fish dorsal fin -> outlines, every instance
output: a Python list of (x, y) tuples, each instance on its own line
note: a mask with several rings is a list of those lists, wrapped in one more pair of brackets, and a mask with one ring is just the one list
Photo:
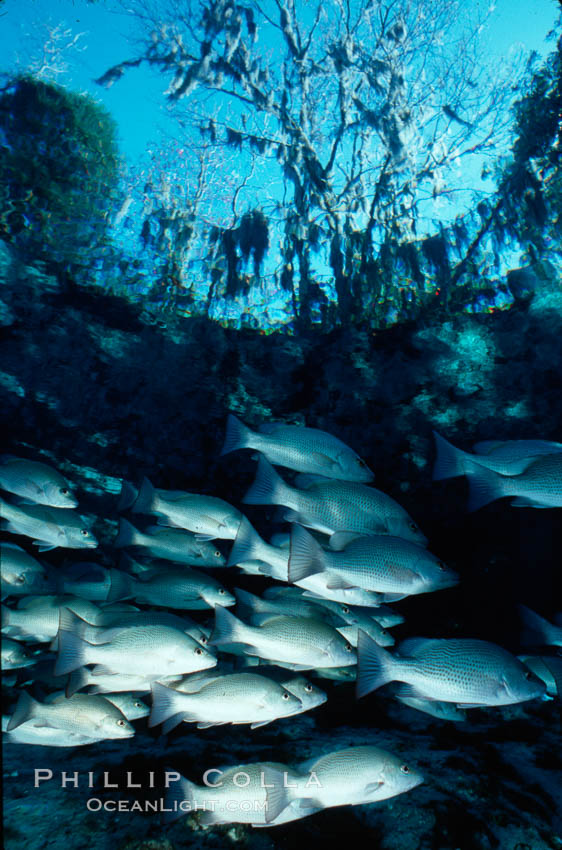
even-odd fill
[(408, 638), (400, 643), (397, 650), (400, 655), (411, 656), (415, 656), (428, 649), (433, 645), (437, 645), (441, 642), (439, 639), (431, 638)]
[(337, 551), (343, 551), (349, 543), (358, 538), (365, 536), (363, 534), (356, 532), (339, 531), (331, 535), (329, 539), (329, 545), (332, 550)]
[(295, 477), (294, 482), (295, 486), (301, 489), (308, 489), (315, 484), (324, 483), (334, 479), (329, 479), (328, 477), (317, 474), (309, 473), (300, 473)]

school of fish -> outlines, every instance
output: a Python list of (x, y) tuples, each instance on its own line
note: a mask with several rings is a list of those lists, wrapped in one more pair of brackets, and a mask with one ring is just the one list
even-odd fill
[[(71, 748), (135, 735), (134, 721), (147, 716), (149, 725), (166, 733), (177, 727), (204, 729), (217, 725), (245, 724), (252, 729), (322, 706), (329, 696), (314, 680), (356, 683), (357, 698), (382, 688), (388, 697), (443, 720), (466, 721), (466, 710), (560, 697), (562, 690), (562, 626), (521, 605), (522, 645), (546, 648), (546, 654), (515, 654), (484, 640), (412, 636), (397, 644), (389, 629), (405, 621), (394, 605), (404, 598), (444, 590), (458, 584), (459, 576), (427, 548), (428, 541), (414, 519), (393, 498), (372, 486), (374, 475), (363, 459), (335, 436), (317, 429), (280, 423), (263, 424), (256, 432), (229, 413), (221, 456), (244, 448), (258, 454), (256, 476), (240, 504), (275, 506), (289, 527), (266, 542), (239, 509), (213, 495), (158, 489), (145, 477), (137, 486), (123, 480), (111, 566), (80, 560), (56, 566), (34, 556), (56, 548), (96, 550), (92, 519), (81, 514), (75, 488), (55, 468), (36, 460), (7, 456), (0, 459), (0, 514), (3, 530), (14, 536), (0, 544), (2, 596), (2, 664), (7, 683), (17, 688), (20, 697), (1, 721), (5, 742)], [(354, 746), (295, 765), (264, 761), (215, 769), (217, 780), (199, 785), (184, 777), (168, 791), (169, 801), (184, 804), (179, 813), (199, 809), (200, 822), (211, 825), (238, 822), (264, 827), (292, 822), (333, 806), (368, 804), (412, 790), (424, 780), (419, 772), (393, 754), (373, 746)], [(562, 508), (562, 444), (535, 440), (477, 443), (472, 453), (458, 449), (436, 433), (435, 480), (466, 475), (469, 483), (469, 511), (506, 496), (517, 507)], [(230, 568), (273, 580), (261, 596), (240, 588), (222, 585), (214, 571)], [(40, 682), (42, 700), (29, 692)]]

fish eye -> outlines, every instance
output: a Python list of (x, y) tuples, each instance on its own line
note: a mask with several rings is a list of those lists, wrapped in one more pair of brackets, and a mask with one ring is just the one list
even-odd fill
[(400, 769), (403, 774), (409, 774), (410, 770), (410, 769), (407, 764), (402, 764), (404, 765), (401, 765)]
[(206, 636), (202, 635), (200, 638), (200, 643), (205, 644), (207, 643), (208, 639)]
[(351, 613), (350, 612), (350, 610), (348, 606), (342, 606), (341, 609), (342, 613), (347, 614)]
[(134, 707), (139, 708), (143, 707), (141, 706), (143, 705), (139, 702), (137, 700), (134, 704)]
[(409, 524), (410, 529), (417, 532), (419, 529), (416, 523), (412, 521)]
[(288, 700), (290, 697), (289, 693), (285, 691), (282, 696), (283, 700)]
[(20, 584), (25, 584), (26, 582), (26, 578), (24, 574), (21, 574), (16, 577), (16, 582)]
[(447, 568), (445, 564), (441, 561), (439, 561), (438, 564), (438, 568), (442, 571), (446, 571)]
[(80, 532), (83, 536), (89, 536), (89, 530), (87, 529), (81, 529)]
[(123, 727), (125, 725), (125, 721), (121, 719), (117, 721), (117, 725), (121, 727)]
[(533, 679), (533, 675), (530, 671), (526, 671), (524, 675), (526, 680), (531, 680)]
[(203, 649), (200, 647), (199, 647), (195, 649), (195, 654), (198, 655), (202, 655), (203, 653)]
[(307, 693), (310, 693), (312, 690), (313, 686), (309, 683), (305, 685), (305, 688), (304, 688)]
[(68, 488), (65, 487), (60, 489), (60, 494), (64, 496), (65, 496), (69, 495), (69, 491), (70, 492)]
[(218, 592), (220, 595), (224, 595), (225, 593), (225, 592), (224, 588), (220, 588)]
[(352, 650), (352, 646), (348, 643), (346, 643), (345, 646), (345, 651), (347, 652), (351, 652)]
[(221, 552), (219, 550), (215, 550), (214, 555), (215, 557), (220, 558), (221, 556)]

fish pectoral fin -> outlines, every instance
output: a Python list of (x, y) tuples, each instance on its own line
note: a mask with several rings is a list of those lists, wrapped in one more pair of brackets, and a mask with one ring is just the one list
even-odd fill
[(33, 541), (33, 545), (38, 547), (38, 552), (46, 552), (51, 550), (57, 548), (57, 544), (48, 543), (47, 541)]
[(115, 670), (111, 669), (104, 665), (96, 665), (92, 671), (95, 676), (108, 675), (119, 675)]
[(373, 782), (366, 785), (364, 791), (366, 794), (370, 794), (378, 790), (384, 785), (384, 781), (379, 780), (374, 782)]
[(316, 798), (310, 797), (300, 799), (294, 803), (299, 809), (306, 810), (315, 810), (320, 809), (325, 807), (322, 801)]
[(326, 585), (327, 589), (334, 590), (340, 589), (344, 590), (353, 588), (358, 586), (353, 584), (349, 581), (337, 576), (332, 576)]
[(172, 520), (172, 519), (165, 515), (158, 515), (156, 522), (157, 522), (157, 526), (161, 527), (178, 528), (185, 528), (177, 523)]
[(330, 469), (337, 465), (333, 459), (326, 455), (322, 453), (318, 452), (312, 452), (310, 456), (314, 462), (318, 464), (323, 468)]
[(400, 697), (414, 698), (423, 699), (429, 702), (438, 701), (438, 699), (427, 695), (427, 694), (419, 690), (415, 685), (407, 683), (401, 683), (395, 694)]
[(257, 728), (263, 726), (267, 725), (273, 721), (271, 720), (267, 720), (263, 721), (260, 721), (252, 723), (250, 727), (252, 730)]
[(215, 534), (209, 534), (201, 533), (197, 532), (196, 534), (195, 532), (195, 540), (199, 542), (207, 542), (216, 539), (217, 535)]
[(510, 502), (511, 506), (520, 507), (529, 507), (541, 509), (551, 509), (553, 505), (548, 505), (540, 503), (535, 501), (531, 498), (525, 497), (517, 497)]

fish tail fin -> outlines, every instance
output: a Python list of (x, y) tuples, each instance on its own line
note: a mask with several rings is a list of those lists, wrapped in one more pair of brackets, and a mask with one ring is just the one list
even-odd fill
[(251, 447), (251, 439), (253, 432), (235, 416), (229, 413), (227, 419), (225, 440), (219, 456), (222, 456), (235, 450), (243, 448)]
[(545, 645), (549, 645), (551, 639), (554, 635), (553, 632), (560, 631), (555, 629), (548, 621), (524, 605), (519, 605), (519, 610), (524, 624), (526, 628), (523, 635), (523, 642)]
[[(168, 788), (165, 795), (166, 811), (164, 819), (168, 823), (176, 820), (186, 814), (197, 809), (200, 795), (200, 790), (198, 786), (181, 776), (179, 781), (172, 783)], [(177, 773), (171, 769), (166, 773)], [(181, 803), (188, 804), (184, 807), (180, 808)]]
[(86, 651), (90, 644), (82, 639), (80, 636), (71, 631), (63, 630), (59, 630), (58, 635), (58, 654), (54, 671), (55, 675), (65, 675), (78, 669), (86, 664)]
[(465, 475), (464, 458), (465, 453), (454, 446), (441, 436), (435, 431), (433, 433), (436, 450), (436, 455), (433, 472), (433, 481), (457, 477)]
[(359, 629), (358, 638), (358, 661), (356, 695), (360, 698), (393, 680), (393, 669), (394, 661), (393, 656), (379, 645), (363, 631)]
[(271, 610), (267, 603), (254, 594), (239, 588), (235, 588), (235, 594), (238, 606), (242, 607), (244, 613), (243, 616), (256, 614)]
[(324, 571), (325, 566), (322, 547), (302, 526), (293, 525), (291, 532), (290, 552), (288, 564), (288, 581), (294, 583), (302, 580), (310, 576)]
[(504, 483), (506, 476), (475, 464), (471, 464), (468, 474), (469, 489), (468, 510), (474, 511), (490, 503), (507, 495), (504, 488)]
[(107, 598), (107, 602), (110, 603), (133, 597), (132, 586), (132, 580), (129, 575), (114, 568), (110, 568), (110, 586)]
[(259, 536), (247, 518), (244, 516), (241, 522), (227, 561), (227, 566), (233, 566), (242, 561), (251, 560), (258, 558), (259, 544), (260, 540)]
[(83, 667), (73, 671), (68, 678), (65, 690), (66, 697), (69, 698), (88, 685), (89, 678), (87, 670)]
[[(148, 722), (149, 728), (160, 724), (179, 713), (178, 702), (178, 692), (158, 682), (152, 682), (152, 707)], [(182, 719), (181, 713), (176, 722), (180, 723)]]
[[(84, 636), (88, 627), (92, 625), (69, 608), (63, 607), (59, 609), (59, 630), (70, 631), (82, 637)], [(49, 649), (56, 652), (58, 649), (59, 632), (49, 645)]]
[(240, 632), (242, 631), (244, 624), (224, 607), (217, 605), (215, 608), (215, 623), (214, 628), (208, 641), (209, 645), (218, 645), (222, 643), (231, 643), (240, 642)]
[(150, 513), (153, 507), (153, 503), (155, 498), (155, 488), (146, 476), (142, 480), (135, 503), (132, 507), (132, 511), (136, 513)]
[(246, 504), (256, 504), (260, 505), (275, 504), (279, 504), (284, 490), (286, 489), (286, 484), (263, 455), (261, 455), (258, 462), (255, 480), (241, 501)]
[(119, 521), (119, 526), (118, 533), (114, 541), (113, 545), (118, 548), (132, 546), (136, 545), (138, 536), (138, 530), (125, 518), (121, 517)]
[(122, 479), (121, 489), (117, 506), (117, 511), (119, 512), (127, 510), (133, 506), (138, 496), (138, 490), (132, 483), (124, 479)]
[(265, 821), (267, 825), (278, 818), (282, 811), (291, 803), (290, 792), (287, 786), (286, 775), (277, 769), (269, 766), (263, 766), (262, 782), (267, 789), (266, 794), (266, 808)]
[(22, 692), (15, 707), (14, 711), (10, 719), (7, 727), (7, 731), (11, 731), (24, 723), (33, 717), (37, 710), (38, 703), (26, 692)]

